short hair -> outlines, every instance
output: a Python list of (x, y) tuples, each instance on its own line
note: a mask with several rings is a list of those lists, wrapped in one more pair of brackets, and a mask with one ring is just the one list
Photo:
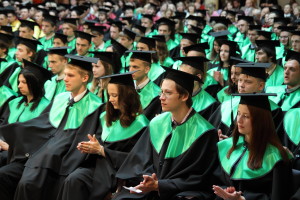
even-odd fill
[(87, 83), (92, 81), (93, 76), (92, 75), (92, 71), (89, 71), (82, 68), (76, 65), (72, 64), (68, 64), (67, 63), (66, 68), (73, 69), (77, 70), (77, 71), (82, 77), (87, 75), (89, 77)]
[(261, 46), (257, 48), (257, 51), (261, 50), (266, 53), (268, 57), (272, 57), (271, 61), (274, 63), (276, 63), (276, 50), (274, 51), (267, 46)]

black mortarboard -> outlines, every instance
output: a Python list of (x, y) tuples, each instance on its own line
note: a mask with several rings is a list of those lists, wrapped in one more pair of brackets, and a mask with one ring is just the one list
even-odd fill
[(96, 58), (99, 58), (100, 60), (108, 63), (112, 65), (114, 65), (115, 53), (113, 52), (109, 52), (93, 51), (88, 52), (94, 54), (95, 59)]
[(20, 9), (26, 9), (30, 10), (31, 9), (31, 5), (32, 4), (28, 3), (24, 5), (22, 5), (21, 4)]
[(83, 69), (91, 72), (92, 70), (92, 63), (97, 63), (99, 59), (98, 58), (94, 58), (90, 57), (80, 56), (70, 54), (66, 54), (68, 55), (65, 55), (65, 57), (70, 59), (69, 64), (72, 64), (77, 66)]
[(4, 41), (6, 43), (11, 43), (14, 38), (14, 36), (12, 35), (6, 34), (4, 33), (0, 33), (0, 40)]
[(189, 93), (191, 97), (192, 96), (194, 85), (194, 80), (199, 80), (199, 77), (193, 75), (182, 71), (177, 70), (167, 67), (162, 67), (166, 70), (166, 74), (165, 79), (169, 79), (174, 81), (174, 82), (182, 87), (187, 90), (188, 94)]
[(249, 25), (249, 30), (261, 30), (262, 26), (263, 25)]
[(133, 10), (134, 12), (135, 7), (131, 5), (124, 5), (123, 10), (124, 11), (129, 10)]
[(253, 24), (254, 19), (253, 18), (252, 16), (245, 16), (239, 15), (238, 18), (238, 20), (243, 20), (249, 23), (249, 24)]
[(216, 23), (220, 23), (225, 25), (226, 26), (227, 26), (232, 23), (228, 18), (224, 17), (211, 17), (210, 20), (210, 22), (214, 22), (213, 21)]
[(146, 29), (147, 28), (140, 25), (136, 24), (131, 28), (136, 28), (137, 29), (141, 32), (145, 34), (146, 30)]
[(284, 13), (283, 10), (279, 9), (277, 9), (269, 8), (270, 12), (270, 13), (274, 13), (279, 17), (284, 17)]
[(20, 20), (22, 19), (18, 20), (21, 22), (21, 26), (24, 27), (24, 26), (29, 28), (33, 30), (34, 30), (34, 26), (38, 26), (38, 24), (36, 22), (27, 20)]
[(143, 43), (147, 45), (148, 45), (149, 49), (152, 49), (156, 47), (156, 40), (153, 38), (145, 37), (141, 37), (139, 41), (139, 43)]
[(7, 16), (7, 10), (3, 9), (0, 9), (0, 14), (2, 14), (6, 16)]
[(84, 25), (87, 25), (90, 29), (90, 27), (95, 26), (95, 25), (97, 22), (98, 21), (86, 20), (84, 21)]
[(192, 30), (196, 33), (200, 35), (202, 34), (203, 29), (200, 28), (195, 26), (191, 25)]
[(77, 21), (80, 19), (76, 18), (65, 18), (64, 20), (63, 18), (63, 23), (67, 23), (72, 24), (76, 26), (77, 26)]
[(247, 60), (232, 56), (230, 56), (230, 60), (232, 60), (233, 65), (240, 63), (254, 63), (252, 62)]
[(165, 36), (163, 35), (153, 35), (152, 38), (154, 38), (156, 41), (161, 42), (166, 42)]
[(137, 59), (150, 63), (152, 63), (152, 54), (157, 52), (155, 51), (142, 51), (134, 50), (130, 50), (125, 52), (128, 53), (132, 52), (131, 58), (136, 59)]
[(136, 35), (137, 34), (127, 28), (124, 28), (123, 30), (123, 34), (126, 35), (133, 40), (135, 39)]
[(241, 97), (239, 105), (240, 104), (253, 106), (266, 110), (271, 111), (271, 109), (268, 97), (271, 96), (277, 96), (277, 94), (273, 93), (240, 93), (236, 94), (232, 94), (232, 96), (239, 96)]
[(104, 33), (106, 29), (106, 27), (104, 26), (90, 26), (90, 28), (92, 32), (96, 32), (100, 34), (104, 34)]
[(89, 41), (90, 44), (91, 42), (92, 37), (96, 37), (88, 33), (80, 31), (74, 31), (75, 35), (76, 33), (76, 38), (79, 38), (77, 37), (85, 39)]
[(108, 9), (106, 5), (105, 7), (100, 7), (98, 10), (99, 14), (101, 12), (108, 13), (110, 11), (109, 7)]
[(266, 39), (271, 40), (271, 38), (272, 32), (265, 31), (261, 30), (257, 30), (257, 34), (260, 36), (264, 36)]
[(120, 21), (116, 20), (110, 20), (109, 23), (111, 25), (115, 25), (116, 26), (121, 30), (122, 30), (122, 26), (125, 25), (126, 25), (126, 24)]
[(170, 17), (173, 19), (179, 19), (180, 20), (185, 19), (186, 15), (186, 12), (183, 12), (175, 11), (175, 16)]
[(54, 16), (47, 14), (45, 15), (44, 16), (44, 17), (43, 21), (46, 21), (54, 24), (55, 26), (58, 20), (58, 17), (56, 16)]
[(175, 27), (175, 23), (176, 24), (174, 21), (164, 17), (160, 18), (160, 19), (156, 21), (156, 24), (160, 25), (161, 24), (166, 24), (171, 27)]
[(37, 78), (42, 82), (40, 83), (44, 83), (48, 80), (51, 79), (51, 78), (53, 74), (48, 70), (44, 68), (43, 67), (36, 64), (25, 59), (23, 59), (24, 66), (24, 70), (25, 69), (33, 73), (36, 77)]
[(65, 35), (58, 32), (56, 32), (54, 36), (54, 40), (55, 38), (59, 38), (61, 41), (62, 39), (62, 41), (64, 44), (68, 43), (68, 37)]
[(227, 38), (227, 34), (228, 35), (231, 33), (227, 30), (224, 30), (224, 31), (215, 32), (211, 32), (210, 34), (211, 36), (219, 39), (221, 37), (225, 38), (223, 37)]
[(151, 20), (152, 21), (153, 21), (153, 17), (155, 16), (147, 14), (142, 14), (142, 18), (147, 18)]
[(182, 39), (186, 39), (189, 40), (195, 44), (198, 43), (198, 39), (201, 37), (197, 34), (195, 33), (180, 33), (180, 34), (182, 37)]
[(17, 40), (18, 38), (17, 44), (22, 44), (35, 51), (37, 51), (37, 47), (38, 45), (42, 45), (38, 40), (34, 40), (21, 37), (17, 37)]
[(82, 15), (83, 14), (85, 10), (84, 9), (85, 5), (84, 7), (80, 6), (75, 6), (77, 7), (73, 7), (71, 10), (71, 11), (75, 11), (80, 15)]
[(194, 68), (202, 71), (203, 72), (205, 71), (205, 67), (204, 63), (210, 61), (206, 58), (201, 56), (190, 56), (186, 57), (175, 57), (174, 59), (183, 61), (182, 62), (182, 64), (186, 64), (189, 65)]
[(245, 74), (253, 77), (262, 79), (262, 80), (266, 81), (267, 77), (266, 68), (269, 68), (271, 65), (271, 63), (255, 63), (252, 62), (248, 63), (240, 63), (236, 64), (236, 67), (241, 67), (242, 69), (241, 74)]
[(203, 42), (205, 43), (200, 43), (188, 46), (183, 48), (183, 49), (186, 54), (190, 51), (194, 51), (201, 52), (205, 53), (205, 49), (209, 49), (209, 47), (208, 42)]
[(131, 17), (123, 17), (122, 16), (121, 21), (128, 21), (129, 24), (132, 24), (133, 18)]
[(205, 22), (204, 18), (200, 16), (189, 15), (186, 19), (198, 21), (196, 22)]
[(200, 13), (204, 16), (206, 16), (206, 14), (208, 10), (202, 9), (197, 9), (196, 8), (195, 13)]
[(260, 48), (268, 48), (276, 53), (275, 49), (277, 48), (274, 48), (280, 46), (280, 44), (279, 40), (255, 40), (255, 42), (259, 49)]
[(128, 72), (120, 74), (116, 74), (104, 76), (100, 77), (100, 79), (109, 78), (110, 78), (110, 79), (109, 83), (114, 84), (119, 84), (129, 86), (135, 87), (134, 82), (132, 76), (132, 74), (136, 72), (137, 71), (130, 71), (132, 72)]
[(65, 47), (58, 47), (48, 48), (47, 50), (49, 55), (50, 54), (57, 54), (62, 56), (66, 56), (64, 55), (68, 54), (68, 49), (72, 48), (68, 46)]
[(297, 28), (297, 26), (279, 26), (278, 29), (282, 31), (291, 32), (296, 30)]
[(289, 31), (293, 34), (291, 35), (299, 35), (300, 37), (300, 31)]
[(286, 61), (293, 59), (293, 60), (297, 60), (300, 65), (300, 53), (295, 51), (289, 50), (288, 50), (286, 55), (285, 60)]
[(287, 25), (291, 22), (290, 18), (280, 17), (275, 17), (274, 19), (274, 23), (281, 23)]
[(11, 14), (16, 15), (15, 9), (13, 8), (11, 9), (6, 9), (7, 13), (7, 14)]
[(230, 10), (228, 10), (226, 11), (227, 15), (229, 14), (234, 16), (238, 13), (237, 12)]
[(118, 42), (116, 40), (112, 39), (111, 38), (111, 42), (113, 47), (116, 51), (117, 52), (122, 56), (128, 49)]

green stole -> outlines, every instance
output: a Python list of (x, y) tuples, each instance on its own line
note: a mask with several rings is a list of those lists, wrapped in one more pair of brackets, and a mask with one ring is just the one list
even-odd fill
[(8, 54), (11, 58), (15, 58), (15, 56), (17, 49), (14, 47), (10, 48), (9, 49)]
[(149, 70), (147, 77), (148, 75), (148, 77), (151, 81), (155, 81), (161, 74), (165, 72), (165, 70), (161, 67), (159, 63), (158, 62), (156, 63), (152, 63), (150, 68), (150, 72)]
[(180, 66), (182, 63), (182, 61), (180, 60), (176, 60), (178, 61), (175, 61), (172, 67), (174, 69), (179, 70)]
[(175, 40), (169, 39), (166, 43), (168, 51), (169, 51), (174, 48), (179, 44), (174, 41)]
[(172, 58), (168, 57), (167, 57), (162, 64), (160, 62), (161, 66), (170, 67), (174, 64), (174, 60)]
[(148, 125), (149, 122), (145, 115), (141, 114), (137, 116), (135, 120), (132, 122), (130, 126), (125, 128), (121, 125), (120, 120), (118, 120), (114, 121), (110, 127), (107, 127), (105, 117), (107, 112), (103, 112), (100, 116), (100, 120), (102, 127), (102, 132), (101, 137), (102, 141), (109, 142), (114, 142), (128, 139), (134, 136), (141, 130)]
[(76, 50), (76, 36), (74, 39), (68, 42), (68, 46), (72, 47), (69, 49), (67, 49), (68, 53), (71, 53), (75, 48)]
[(0, 63), (0, 74), (11, 65), (16, 62), (9, 54), (5, 57), (6, 61), (6, 62), (4, 61)]
[(23, 102), (18, 108), (18, 105), (20, 101), (23, 97), (19, 97), (15, 99), (14, 99), (9, 102), (9, 106), (10, 114), (8, 119), (8, 123), (23, 122), (30, 120), (39, 116), (42, 112), (50, 103), (50, 101), (43, 97), (41, 99), (38, 105), (35, 110), (31, 111), (30, 108), (32, 107), (33, 103), (34, 102), (30, 102), (27, 106), (26, 104), (28, 103)]
[[(229, 175), (232, 180), (240, 180), (242, 179), (249, 180), (261, 177), (272, 171), (272, 170), (277, 163), (282, 160), (279, 150), (275, 147), (269, 144), (268, 144), (265, 152), (263, 158), (262, 167), (254, 170), (249, 168), (247, 163), (249, 158), (249, 152), (245, 145), (244, 137), (240, 136), (237, 143), (236, 148), (231, 154), (229, 158), (227, 158), (227, 154), (233, 144), (233, 137), (221, 141), (217, 143), (218, 148), (218, 152), (221, 165), (224, 171)], [(233, 171), (233, 166), (237, 166)]]
[(51, 108), (49, 116), (49, 120), (53, 127), (58, 128), (65, 114), (67, 106), (69, 110), (68, 116), (69, 116), (65, 125), (64, 130), (71, 129), (76, 129), (80, 127), (85, 118), (91, 114), (101, 105), (101, 101), (100, 98), (90, 92), (89, 92), (79, 101), (74, 103), (73, 106), (68, 107), (68, 105), (70, 97), (70, 92), (66, 92), (58, 95), (54, 98), (53, 104)]
[(18, 67), (17, 67), (11, 76), (10, 75), (9, 82), (10, 84), (12, 89), (14, 92), (18, 92), (18, 81), (19, 73), (20, 73), (22, 68), (20, 66)]
[(208, 122), (198, 113), (193, 114), (187, 121), (173, 129), (172, 128), (172, 121), (170, 112), (165, 112), (152, 119), (149, 125), (150, 135), (150, 140), (155, 150), (159, 154), (164, 143), (166, 139), (170, 134), (172, 135), (164, 158), (175, 158), (179, 156), (188, 150), (193, 143), (206, 132), (215, 128)]
[(161, 90), (160, 87), (159, 87), (151, 81), (150, 81), (146, 84), (147, 85), (143, 87), (139, 93), (138, 91), (138, 93), (140, 97), (140, 101), (143, 109), (147, 108), (147, 107), (151, 102), (154, 98), (158, 96)]
[(283, 84), (284, 80), (284, 70), (281, 66), (277, 65), (276, 66), (276, 67), (272, 74), (268, 77), (265, 85), (266, 88), (270, 86), (279, 86)]
[[(295, 109), (291, 109), (287, 112), (286, 113), (284, 117), (284, 129), (286, 133), (289, 138), (293, 143), (296, 147), (299, 144), (300, 140), (300, 131), (299, 127), (300, 127), (299, 121), (298, 119), (300, 119), (300, 108), (293, 108)], [(296, 119), (298, 120), (290, 120), (292, 119)], [(298, 123), (295, 123), (296, 122)]]
[(48, 100), (52, 101), (55, 96), (61, 93), (66, 92), (65, 83), (63, 80), (57, 81), (56, 82), (57, 76), (56, 74), (55, 76), (51, 78), (51, 80), (46, 81), (46, 83), (44, 85), (45, 92), (45, 96)]
[(203, 86), (202, 84), (202, 89), (206, 89), (208, 86), (217, 85), (219, 84), (211, 75), (207, 74), (206, 78), (205, 78)]
[(242, 47), (241, 51), (242, 57), (242, 59), (245, 59), (252, 62), (255, 62), (255, 49), (251, 49), (251, 44), (248, 45), (243, 47)]
[(49, 48), (53, 47), (54, 34), (53, 37), (49, 38), (51, 39), (46, 39), (46, 36), (38, 40), (42, 43), (43, 47), (43, 51), (44, 49), (45, 51)]
[[(224, 81), (227, 81), (228, 79), (228, 68), (224, 68), (222, 67), (220, 71), (223, 76)], [(214, 73), (214, 71), (218, 71), (219, 67), (215, 67), (207, 71), (207, 75), (208, 74), (213, 77)]]
[(0, 107), (3, 106), (3, 105), (7, 100), (13, 96), (18, 96), (18, 94), (6, 86), (5, 85), (1, 85), (3, 86), (0, 86), (0, 97), (1, 95), (0, 102)]
[(230, 100), (231, 96), (231, 95), (226, 93), (225, 90), (228, 89), (229, 86), (225, 86), (225, 87), (221, 89), (223, 90), (220, 90), (217, 94), (217, 98), (220, 103), (223, 103), (225, 101)]
[(201, 91), (199, 93), (192, 97), (193, 103), (192, 107), (193, 107), (196, 112), (200, 112), (208, 107), (212, 104), (216, 102), (216, 100), (209, 94), (203, 89), (201, 89)]

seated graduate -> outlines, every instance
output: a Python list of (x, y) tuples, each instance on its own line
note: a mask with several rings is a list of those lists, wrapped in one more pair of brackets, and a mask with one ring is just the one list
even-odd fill
[(222, 172), (219, 176), (223, 181), (223, 186), (228, 187), (224, 189), (219, 186), (213, 185), (213, 189), (216, 195), (223, 199), (230, 200), (263, 200), (268, 199), (277, 200), (288, 199), (291, 195), (292, 172), (289, 158), (291, 157), (282, 145), (276, 133), (274, 124), (272, 119), (270, 106), (268, 98), (270, 94), (262, 93), (254, 94), (238, 94), (241, 98), (238, 108), (237, 123), (233, 132), (233, 136), (218, 143), (218, 153)]
[(104, 197), (110, 197), (112, 192), (116, 190), (117, 181), (115, 175), (117, 171), (145, 129), (149, 122), (146, 117), (142, 113), (142, 107), (140, 102), (138, 93), (135, 90), (134, 83), (132, 77), (133, 72), (111, 75), (101, 77), (101, 79), (110, 78), (107, 89), (109, 98), (109, 102), (106, 103), (106, 112), (103, 112), (100, 117), (101, 127), (99, 131), (99, 142), (95, 136), (88, 135), (89, 141), (80, 142), (77, 147), (80, 152), (84, 154), (94, 154), (96, 159), (96, 167), (92, 164), (87, 164), (77, 169), (67, 177), (60, 191), (58, 199), (66, 200), (107, 199)]
[(195, 196), (201, 199), (212, 199), (213, 195), (209, 183), (211, 179), (212, 172), (216, 166), (216, 143), (218, 139), (214, 127), (210, 124), (192, 108), (192, 93), (194, 85), (195, 76), (184, 72), (166, 68), (167, 74), (161, 85), (161, 93), (160, 97), (163, 113), (153, 118), (145, 132), (130, 153), (116, 175), (120, 180), (124, 180), (126, 186), (132, 186), (136, 189), (141, 190), (141, 194), (134, 194), (123, 188), (120, 192), (116, 193), (113, 199), (138, 199), (142, 198), (151, 199), (173, 199), (179, 196)]
[(108, 99), (107, 94), (107, 86), (109, 81), (108, 77), (107, 79), (103, 79), (100, 77), (110, 75), (113, 73), (115, 66), (115, 60), (116, 58), (114, 57), (116, 54), (112, 52), (94, 51), (89, 53), (95, 54), (94, 55), (94, 57), (99, 58), (98, 62), (95, 64), (93, 64), (93, 79), (89, 87), (90, 91), (100, 97), (103, 103), (106, 103)]
[[(87, 90), (86, 85), (91, 78), (92, 70), (92, 66), (91, 62), (97, 62), (97, 58), (90, 58), (72, 55), (66, 55), (66, 57), (71, 59), (65, 70), (65, 80), (67, 92), (59, 94), (54, 99), (50, 111), (45, 113), (34, 119), (21, 123), (16, 123), (3, 126), (0, 127), (0, 133), (9, 145), (8, 160), (11, 166), (0, 168), (0, 180), (4, 182), (0, 187), (0, 193), (1, 199), (12, 199), (15, 194), (15, 199), (55, 199), (58, 187), (57, 181), (71, 173), (86, 159), (87, 155), (80, 153), (76, 148), (77, 144), (86, 137), (86, 132), (94, 132), (98, 129), (99, 123), (99, 116), (102, 111), (101, 101), (98, 97)], [(15, 193), (17, 185), (18, 187)]]
[(216, 110), (219, 105), (219, 103), (209, 94), (202, 88), (203, 80), (202, 82), (202, 77), (203, 73), (205, 70), (205, 63), (209, 61), (209, 60), (204, 57), (198, 56), (191, 56), (187, 57), (177, 57), (176, 59), (183, 62), (180, 66), (180, 71), (184, 71), (185, 72), (196, 76), (199, 77), (199, 80), (195, 80), (194, 85), (192, 97), (193, 104), (192, 105), (193, 109), (197, 112), (204, 118), (208, 120), (211, 115)]
[[(260, 93), (264, 91), (266, 79), (267, 79), (266, 68), (270, 66), (270, 63), (240, 63), (235, 65), (242, 68), (241, 75), (240, 73), (238, 84), (238, 93)], [(237, 95), (228, 100), (223, 102), (213, 114), (208, 121), (215, 126), (218, 130), (219, 135), (220, 139), (230, 136), (234, 127), (234, 122), (237, 114), (237, 110), (240, 99)], [(277, 133), (282, 133), (282, 128), (281, 124), (283, 117), (283, 113), (281, 109), (277, 104), (270, 100), (271, 110), (272, 115)]]
[(286, 56), (286, 61), (284, 68), (283, 77), (284, 75), (284, 85), (271, 87), (267, 87), (266, 90), (268, 92), (274, 92), (278, 93), (278, 97), (271, 97), (271, 99), (281, 107), (284, 112), (287, 112), (289, 109), (296, 108), (300, 107), (300, 57), (300, 53), (294, 51), (288, 50), (288, 52)]
[(1, 51), (0, 54), (0, 58), (6, 59), (2, 61), (1, 60), (0, 69), (0, 74), (1, 74), (8, 68), (13, 64), (17, 62), (9, 55), (9, 49), (12, 47), (13, 43), (14, 36), (7, 34), (1, 33), (0, 31), (0, 47)]
[(131, 75), (135, 81), (135, 87), (140, 97), (140, 101), (142, 106), (143, 112), (144, 115), (150, 120), (158, 114), (161, 113), (161, 104), (159, 98), (160, 87), (158, 86), (154, 83), (148, 78), (148, 72), (150, 71), (152, 60), (152, 54), (156, 52), (154, 51), (127, 51), (132, 53), (130, 60), (129, 69), (129, 71), (137, 71)]
[(64, 73), (65, 66), (66, 66), (68, 62), (67, 58), (63, 57), (69, 52), (67, 52), (70, 47), (54, 47), (48, 49), (48, 68), (50, 68), (52, 73), (55, 75), (50, 80), (45, 83), (45, 92), (46, 92), (45, 96), (48, 100), (52, 101), (56, 95), (66, 91), (65, 84), (63, 80), (65, 76)]

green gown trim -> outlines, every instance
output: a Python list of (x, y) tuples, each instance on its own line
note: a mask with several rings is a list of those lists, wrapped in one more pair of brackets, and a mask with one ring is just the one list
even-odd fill
[(112, 126), (108, 127), (107, 127), (105, 118), (106, 112), (104, 112), (100, 115), (100, 119), (102, 127), (102, 132), (101, 137), (102, 141), (110, 142), (114, 142), (128, 139), (134, 136), (142, 129), (147, 126), (149, 122), (145, 115), (141, 114), (137, 116), (135, 120), (132, 122), (130, 126), (125, 128), (121, 126), (120, 120), (118, 120), (112, 123)]
[(203, 85), (202, 84), (202, 89), (206, 89), (208, 86), (217, 85), (219, 84), (211, 75), (207, 74), (206, 78)]
[(43, 48), (45, 51), (49, 48), (53, 47), (54, 34), (53, 37), (49, 38), (51, 39), (46, 39), (46, 37), (44, 37), (38, 40), (42, 43), (43, 47)]
[(57, 77), (57, 75), (53, 77), (52, 76), (51, 80), (46, 81), (46, 83), (44, 85), (45, 92), (45, 96), (48, 100), (52, 101), (55, 96), (61, 93), (66, 92), (65, 83), (63, 80), (58, 81), (58, 82), (56, 81)]
[(201, 91), (196, 95), (192, 97), (193, 103), (192, 107), (194, 108), (196, 112), (199, 112), (205, 109), (211, 105), (212, 104), (216, 102), (216, 100), (209, 94), (203, 89), (201, 89)]
[(145, 109), (151, 102), (154, 98), (158, 96), (161, 90), (156, 84), (151, 81), (149, 81), (145, 87), (141, 89), (142, 90), (138, 93), (140, 97), (140, 101), (142, 105), (142, 108)]
[(76, 36), (74, 39), (68, 42), (68, 46), (72, 47), (66, 51), (68, 51), (68, 53), (72, 53), (70, 52), (73, 51), (76, 47)]
[(169, 51), (174, 48), (179, 44), (174, 41), (175, 40), (169, 39), (166, 43), (168, 51)]
[(0, 74), (11, 65), (16, 62), (9, 54), (4, 58), (8, 61), (6, 62), (1, 62), (0, 65)]
[(150, 69), (150, 71), (148, 73), (148, 77), (151, 81), (155, 81), (161, 74), (165, 72), (165, 70), (161, 67), (159, 63), (152, 63)]
[[(75, 129), (79, 128), (82, 123), (87, 116), (91, 114), (101, 105), (101, 101), (100, 98), (90, 92), (87, 93), (81, 100), (73, 104), (73, 106), (69, 107), (69, 112), (68, 116), (69, 116), (65, 125), (64, 130), (71, 129)], [(50, 123), (56, 128), (58, 127), (60, 123), (63, 118), (65, 113), (68, 106), (70, 96), (70, 92), (66, 92), (58, 95), (54, 98), (54, 100), (49, 116)]]
[(30, 111), (30, 109), (33, 104), (33, 102), (29, 103), (27, 107), (25, 104), (25, 102), (22, 103), (18, 109), (18, 105), (20, 101), (23, 97), (19, 97), (9, 102), (9, 106), (10, 114), (8, 119), (8, 123), (23, 122), (30, 120), (39, 116), (43, 111), (50, 103), (50, 101), (43, 97), (34, 111)]
[(18, 94), (6, 86), (5, 85), (1, 85), (3, 86), (0, 86), (0, 97), (1, 95), (0, 102), (0, 107), (3, 106), (3, 105), (7, 100), (13, 96), (18, 96)]
[(15, 56), (17, 49), (16, 47), (11, 47), (13, 48), (9, 48), (8, 54), (11, 58), (15, 58)]
[(226, 93), (225, 90), (228, 89), (229, 86), (225, 86), (225, 87), (221, 89), (223, 90), (220, 90), (217, 94), (217, 98), (220, 103), (223, 103), (225, 101), (230, 100), (231, 96), (231, 95)]
[(12, 89), (14, 92), (18, 92), (18, 81), (19, 73), (20, 73), (22, 68), (20, 66), (18, 67), (17, 67), (11, 76), (10, 75), (9, 82), (10, 84)]
[(150, 133), (150, 139), (154, 148), (159, 154), (164, 143), (166, 138), (171, 134), (172, 134), (171, 140), (170, 140), (167, 151), (164, 158), (175, 158), (179, 156), (188, 150), (191, 145), (204, 133), (215, 128), (200, 115), (201, 114), (196, 113), (192, 116), (184, 123), (178, 126), (172, 130), (171, 112), (165, 112), (152, 119), (149, 125)]
[(174, 64), (174, 60), (172, 58), (168, 57), (167, 57), (161, 65), (161, 66), (170, 67)]
[(251, 44), (248, 45), (243, 47), (242, 46), (241, 53), (242, 57), (240, 58), (245, 59), (249, 61), (254, 62), (255, 62), (255, 49), (251, 49)]
[[(228, 79), (228, 68), (223, 68), (222, 66), (221, 71), (220, 69), (222, 76), (223, 74), (223, 78), (226, 82)], [(214, 71), (218, 71), (218, 67), (215, 67), (207, 71), (207, 75), (208, 74), (213, 77), (214, 73)]]
[(176, 60), (178, 61), (175, 61), (172, 67), (174, 69), (179, 70), (180, 66), (182, 63), (182, 61), (180, 60)]
[[(268, 144), (263, 158), (262, 167), (258, 169), (253, 170), (249, 168), (247, 164), (249, 156), (249, 152), (248, 149), (246, 150), (244, 139), (241, 135), (238, 140), (236, 148), (231, 154), (230, 158), (227, 158), (227, 154), (229, 150), (232, 146), (233, 142), (232, 138), (229, 138), (222, 141), (218, 142), (217, 147), (218, 145), (218, 152), (221, 165), (225, 172), (229, 175), (232, 169), (232, 167), (238, 162), (236, 168), (231, 175), (231, 179), (235, 180), (246, 179), (246, 180), (258, 178), (263, 176), (270, 172), (274, 167), (276, 163), (282, 160), (279, 150), (275, 147), (269, 144)], [(242, 156), (239, 162), (237, 160)], [(244, 151), (246, 152), (243, 156), (242, 155)]]
[(271, 75), (270, 78), (269, 76), (266, 82), (265, 87), (274, 86), (279, 86), (283, 84), (284, 80), (284, 71), (283, 67), (282, 67), (278, 65), (277, 65), (275, 69)]
[[(284, 117), (284, 129), (286, 133), (289, 138), (296, 146), (299, 144), (300, 140), (300, 131), (299, 127), (300, 127), (299, 121), (300, 117), (300, 108), (294, 108), (296, 109), (292, 109), (287, 112)], [(295, 120), (290, 120), (293, 119)]]

